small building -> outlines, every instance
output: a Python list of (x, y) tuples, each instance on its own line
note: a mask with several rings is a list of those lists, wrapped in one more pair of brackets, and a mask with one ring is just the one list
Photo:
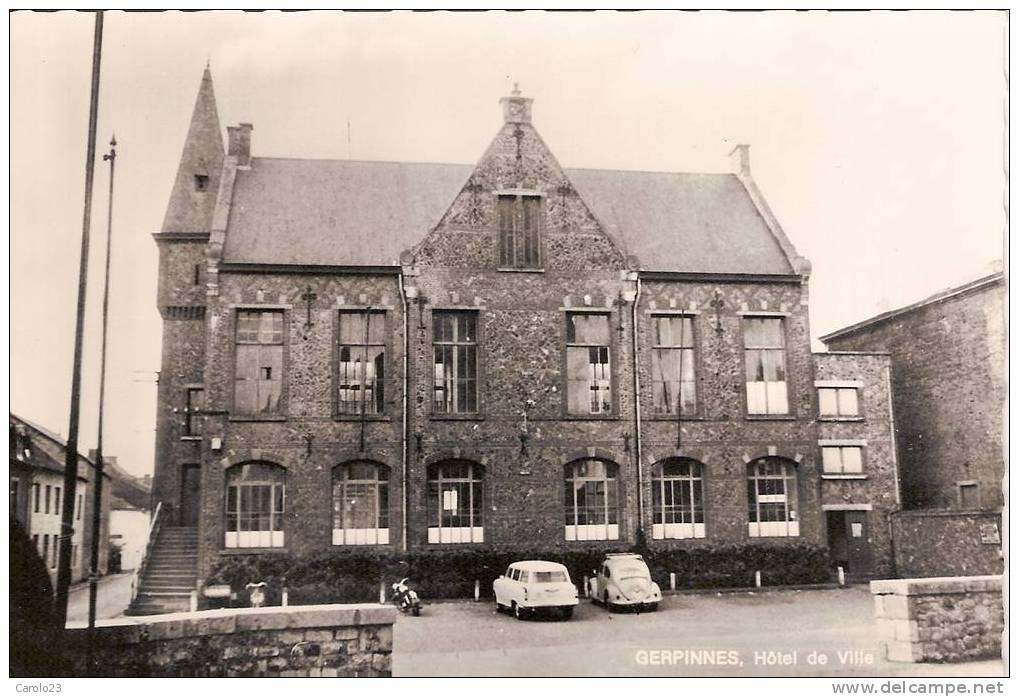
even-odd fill
[(876, 351), (889, 353), (892, 365), (892, 387), (898, 456), (901, 472), (904, 509), (1000, 510), (1003, 504), (1002, 483), (1004, 472), (1003, 429), (1006, 416), (1006, 286), (1001, 272), (943, 291), (918, 302), (884, 313), (820, 337), (831, 351)]
[[(64, 504), (64, 468), (66, 441), (56, 434), (23, 418), (10, 413), (9, 426), (10, 450), (10, 512), (26, 530), (55, 583), (57, 572), (62, 508)], [(94, 459), (79, 454), (77, 483), (75, 493), (71, 563), (71, 582), (88, 579), (92, 538), (92, 514), (95, 497), (96, 469)], [(108, 559), (107, 538), (109, 526), (110, 496), (110, 478), (105, 474), (103, 481), (100, 530), (99, 567), (101, 573), (106, 573)]]

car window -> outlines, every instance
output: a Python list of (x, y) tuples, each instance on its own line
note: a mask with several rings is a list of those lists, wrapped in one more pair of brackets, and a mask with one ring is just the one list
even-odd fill
[(518, 574), (520, 575), (518, 580), (522, 583), (528, 582), (529, 571), (524, 570), (519, 570)]
[(508, 567), (506, 573), (505, 572), (505, 577), (512, 579), (514, 569), (512, 567)]
[(538, 571), (534, 573), (534, 583), (563, 583), (567, 582), (566, 575), (563, 571)]
[(519, 569), (512, 569), (510, 574), (510, 578), (515, 581), (518, 580), (519, 576)]
[(638, 566), (637, 565), (624, 567), (618, 571), (619, 578), (633, 578), (637, 577), (646, 578), (649, 576), (649, 572), (646, 566)]

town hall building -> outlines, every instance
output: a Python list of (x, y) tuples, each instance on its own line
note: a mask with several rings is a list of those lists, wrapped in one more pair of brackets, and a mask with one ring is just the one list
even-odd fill
[(808, 320), (809, 263), (798, 254), (752, 180), (748, 145), (734, 148), (732, 173), (705, 174), (569, 169), (561, 166), (534, 126), (532, 101), (516, 91), (501, 100), (501, 126), (475, 165), (253, 157), (253, 125), (229, 126), (225, 151), (209, 69), (205, 70), (162, 229), (154, 235), (160, 251), (158, 305), (163, 321), (154, 494), (166, 527), (196, 529), (199, 578), (224, 555), (357, 549), (405, 550), (625, 545), (643, 536), (653, 548), (728, 542), (784, 544), (798, 540), (829, 546), (838, 561), (862, 576), (889, 574), (888, 514), (899, 506), (889, 402), (889, 358), (881, 354), (811, 354)]

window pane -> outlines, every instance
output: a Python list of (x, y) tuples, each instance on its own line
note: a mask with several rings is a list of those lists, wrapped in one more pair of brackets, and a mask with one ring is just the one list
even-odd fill
[(847, 473), (862, 473), (862, 449), (859, 447), (847, 447), (842, 449), (843, 471)]
[(257, 413), (257, 381), (259, 350), (259, 345), (242, 344), (236, 347), (235, 385), (234, 400), (234, 410), (239, 413), (250, 414)]
[(365, 340), (364, 327), (364, 313), (356, 312), (340, 312), (339, 343), (347, 345), (359, 345), (363, 344)]
[(819, 388), (818, 391), (819, 413), (823, 416), (834, 416), (838, 414), (838, 402), (836, 397), (837, 393), (835, 389)]
[(823, 471), (827, 473), (842, 473), (842, 466), (839, 448), (835, 447), (822, 447), (822, 461)]
[(572, 343), (601, 345), (608, 346), (610, 334), (607, 315), (574, 313), (568, 316), (568, 341)]
[(858, 392), (856, 388), (844, 388), (838, 390), (838, 410), (840, 415), (847, 416), (859, 416)]

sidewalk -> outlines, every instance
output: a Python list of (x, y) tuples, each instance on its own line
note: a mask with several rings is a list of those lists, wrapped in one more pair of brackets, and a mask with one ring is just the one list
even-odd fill
[[(121, 573), (100, 578), (97, 585), (97, 608), (96, 615), (97, 619), (107, 619), (121, 616), (131, 602), (131, 587), (132, 573)], [(89, 591), (89, 582), (74, 584), (69, 591), (67, 618), (68, 623), (88, 622)]]

